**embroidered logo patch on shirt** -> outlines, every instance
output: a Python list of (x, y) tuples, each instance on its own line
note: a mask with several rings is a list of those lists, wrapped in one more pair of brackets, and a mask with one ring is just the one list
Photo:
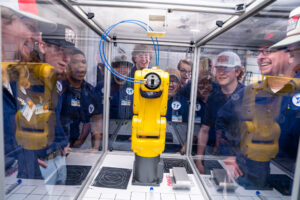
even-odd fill
[(90, 104), (88, 108), (90, 114), (93, 113), (94, 109), (94, 105), (92, 104)]
[(292, 99), (293, 104), (298, 107), (300, 107), (300, 93), (298, 93), (294, 95)]
[(60, 81), (57, 81), (56, 86), (59, 93), (62, 91), (62, 85)]
[(239, 94), (235, 93), (233, 95), (232, 93), (231, 99), (235, 101), (239, 100), (240, 97)]
[(171, 105), (172, 109), (175, 110), (179, 110), (181, 107), (181, 103), (178, 101), (173, 101)]
[(195, 110), (198, 111), (202, 110), (201, 109), (201, 104), (196, 104)]
[(127, 95), (133, 95), (134, 91), (133, 88), (127, 87), (126, 90)]

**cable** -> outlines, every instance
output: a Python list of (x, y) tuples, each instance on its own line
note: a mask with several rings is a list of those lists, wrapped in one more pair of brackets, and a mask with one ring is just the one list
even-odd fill
[[(141, 21), (137, 20), (123, 20), (111, 26), (107, 29), (106, 29), (101, 37), (101, 39), (99, 45), (100, 56), (102, 61), (109, 71), (113, 74), (121, 79), (129, 82), (138, 83), (143, 83), (144, 80), (140, 79), (136, 79), (126, 76), (123, 75), (114, 70), (108, 62), (105, 55), (105, 50), (104, 52), (106, 38), (110, 31), (116, 26), (122, 23), (131, 23), (136, 24), (141, 27), (145, 30), (147, 31), (147, 29), (142, 25), (138, 23), (141, 23), (150, 28), (151, 31), (153, 31), (153, 29), (145, 23)], [(159, 46), (158, 41), (156, 36), (157, 50), (155, 44), (155, 43), (152, 36), (151, 39), (151, 41), (152, 40), (155, 52), (156, 60), (156, 64), (158, 67), (159, 59)]]
[[(128, 80), (135, 80), (139, 81), (139, 83), (144, 80), (136, 79), (129, 77), (123, 75), (117, 72), (111, 67), (106, 58), (104, 50), (104, 46), (105, 42), (104, 42), (108, 34), (112, 29), (113, 28), (117, 25), (121, 23), (123, 23), (123, 21), (120, 22), (109, 27), (104, 33), (101, 38), (101, 42), (103, 51), (102, 52), (100, 48), (100, 54), (101, 58), (105, 65), (111, 73), (112, 73), (121, 79), (129, 82), (133, 82)], [(141, 26), (140, 24), (137, 25)]]
[[(106, 66), (109, 70), (111, 72), (115, 75), (122, 79), (123, 80), (127, 79), (131, 80), (137, 80), (135, 79), (133, 78), (125, 76), (121, 74), (120, 74), (113, 69), (112, 68), (108, 62), (106, 58), (104, 50), (104, 46), (105, 42), (104, 42), (109, 32), (116, 26), (121, 23), (127, 23), (125, 22), (132, 23), (136, 24), (140, 26), (145, 30), (147, 29), (141, 25), (135, 22), (137, 22), (142, 23), (146, 25), (145, 23), (137, 20), (126, 20), (117, 23), (109, 27), (104, 33), (101, 38), (101, 41), (100, 46), (102, 43), (102, 47), (103, 51), (102, 52), (100, 48), (100, 55), (102, 60)], [(155, 44), (152, 37), (151, 38), (153, 42), (154, 48), (155, 46)], [(141, 81), (140, 79), (136, 79), (139, 81)], [(153, 29), (150, 26), (151, 30)], [(158, 42), (156, 38), (157, 44)], [(155, 51), (156, 53), (156, 49), (155, 47)], [(156, 58), (158, 58), (157, 55)], [(104, 59), (103, 57), (104, 55)], [(129, 82), (131, 82), (130, 80)]]

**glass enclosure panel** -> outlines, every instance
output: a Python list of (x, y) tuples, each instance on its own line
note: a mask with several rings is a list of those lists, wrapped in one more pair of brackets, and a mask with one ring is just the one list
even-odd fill
[[(193, 52), (191, 48), (187, 47), (164, 46), (160, 46), (159, 51), (159, 68), (170, 73), (169, 97), (166, 117), (167, 119), (166, 142), (165, 153), (175, 153), (181, 151), (186, 141), (188, 116), (189, 108), (190, 84), (192, 66)], [(133, 94), (137, 95), (136, 91), (134, 91), (133, 83), (124, 81), (120, 78), (112, 74), (111, 82), (110, 105), (109, 141), (109, 149), (113, 150), (130, 151), (131, 149), (131, 134), (132, 128), (131, 124), (133, 113)], [(136, 70), (140, 70), (144, 68), (150, 68), (157, 65), (156, 62), (154, 49), (152, 45), (146, 45), (138, 44), (136, 45), (120, 43), (116, 43), (113, 48), (111, 66), (118, 72), (123, 75), (133, 77)], [(162, 109), (160, 108), (153, 108), (154, 109)]]
[(264, 38), (268, 38), (271, 40), (278, 41), (284, 38), (286, 34), (284, 31), (286, 28), (289, 14), (291, 10), (299, 6), (299, 2), (295, 0), (287, 1), (279, 0), (264, 9), (260, 11), (253, 17), (247, 18), (247, 19), (216, 38), (208, 42), (207, 44), (211, 44), (222, 46), (232, 46), (252, 48), (258, 48)]
[(15, 6), (11, 1), (1, 0), (1, 14), (2, 60), (3, 108), (5, 163), (5, 173), (6, 195), (7, 199), (26, 199), (61, 198), (65, 197), (71, 199), (75, 198), (80, 188), (91, 172), (102, 152), (102, 117), (103, 111), (102, 94), (94, 90), (97, 80), (103, 79), (103, 70), (99, 64), (99, 53), (98, 49), (99, 37), (83, 23), (66, 10), (63, 6), (43, 1), (37, 4), (23, 3)]
[[(168, 40), (182, 42), (186, 42), (195, 41), (204, 36), (217, 27), (215, 23), (219, 20), (225, 21), (229, 19), (230, 15), (222, 14), (202, 13), (198, 12), (191, 12), (175, 11), (168, 13), (166, 9), (138, 9), (130, 8), (100, 7), (96, 7), (80, 6), (87, 12), (91, 12), (95, 14), (94, 20), (101, 25), (104, 30), (115, 24), (124, 20), (137, 20), (152, 25), (151, 20), (149, 23), (149, 15), (158, 15), (166, 17), (166, 23), (163, 23), (163, 27), (157, 27), (165, 30), (165, 36), (158, 39), (161, 41)], [(111, 36), (115, 36), (118, 38), (124, 38), (145, 39), (146, 33), (144, 29), (139, 27), (134, 23), (124, 23), (120, 24), (112, 29), (109, 35)], [(153, 27), (154, 31), (158, 30)]]
[(293, 185), (300, 130), (299, 121), (299, 59), (294, 58), (299, 56), (299, 42), (280, 49), (270, 47), (285, 37), (288, 23), (287, 15), (280, 17), (272, 15), (272, 9), (267, 6), (263, 17), (261, 13), (244, 21), (238, 25), (209, 42), (210, 47), (202, 47), (199, 54), (200, 60), (200, 68), (197, 92), (197, 100), (195, 124), (199, 123), (201, 128), (195, 127), (195, 139), (193, 143), (193, 159), (200, 173), (200, 177), (212, 200), (221, 196), (236, 196), (240, 198), (255, 197), (274, 198), (285, 198), (290, 199)]

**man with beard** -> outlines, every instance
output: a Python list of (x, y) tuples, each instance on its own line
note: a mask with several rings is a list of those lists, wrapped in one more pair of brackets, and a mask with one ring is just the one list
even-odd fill
[[(83, 144), (91, 129), (92, 135), (92, 147), (95, 149), (99, 149), (100, 145), (100, 141), (102, 137), (102, 112), (101, 97), (97, 96), (98, 93), (94, 93), (94, 87), (84, 80), (87, 70), (87, 62), (85, 56), (83, 52), (77, 49), (75, 49), (72, 54), (70, 63), (67, 70), (67, 79), (63, 83), (63, 87), (61, 95), (62, 97), (62, 107), (64, 108), (61, 112), (61, 118), (62, 124), (66, 133), (69, 137), (71, 147), (79, 147)], [(82, 127), (80, 131), (80, 124), (82, 124)]]
[[(220, 53), (217, 57), (215, 66), (216, 70), (216, 78), (221, 88), (217, 88), (208, 98), (204, 116), (198, 137), (198, 144), (197, 153), (198, 155), (211, 154), (218, 154), (222, 155), (231, 154), (226, 147), (222, 148), (219, 147), (217, 142), (212, 146), (207, 145), (209, 133), (214, 135), (210, 138), (221, 137), (221, 135), (216, 135), (215, 129), (215, 124), (218, 112), (223, 105), (239, 90), (244, 86), (238, 82), (241, 75), (241, 62), (239, 57), (236, 53), (229, 51), (225, 51)], [(196, 163), (200, 173), (204, 173), (204, 167), (201, 159), (197, 159)], [(210, 129), (213, 129), (212, 133)]]

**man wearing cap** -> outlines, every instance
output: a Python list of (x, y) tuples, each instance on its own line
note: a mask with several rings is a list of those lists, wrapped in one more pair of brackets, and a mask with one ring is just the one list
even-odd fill
[[(200, 130), (198, 137), (198, 145), (197, 154), (199, 155), (210, 154), (215, 154), (226, 155), (234, 153), (227, 148), (226, 144), (219, 143), (217, 139), (215, 144), (212, 144), (207, 146), (209, 137), (208, 132), (213, 133), (212, 139), (217, 137), (222, 138), (220, 134), (216, 135), (215, 129), (215, 125), (217, 114), (220, 109), (230, 98), (232, 96), (244, 86), (238, 81), (242, 74), (241, 67), (241, 61), (239, 57), (236, 53), (229, 51), (224, 51), (217, 55), (216, 64), (215, 63), (216, 73), (216, 78), (221, 88), (217, 88), (208, 98), (206, 107), (205, 114)], [(204, 167), (200, 158), (196, 163), (200, 173), (204, 173)], [(213, 129), (213, 132), (210, 132), (210, 129)]]
[[(61, 93), (62, 97), (62, 107), (65, 109), (62, 109), (60, 114), (62, 123), (66, 134), (68, 135), (71, 147), (80, 147), (84, 142), (91, 129), (92, 129), (92, 147), (95, 149), (99, 149), (100, 145), (100, 141), (102, 137), (102, 112), (101, 97), (97, 96), (94, 91), (94, 87), (84, 80), (87, 70), (87, 62), (84, 53), (78, 49), (74, 49), (71, 57), (71, 61), (67, 69), (67, 79), (63, 81), (63, 89)], [(82, 124), (82, 127), (80, 131), (80, 124)]]
[(240, 135), (235, 136), (240, 143), (240, 150), (235, 157), (226, 159), (224, 164), (233, 165), (233, 173), (239, 184), (245, 187), (254, 189), (266, 187), (272, 179), (270, 175), (270, 159), (277, 157), (287, 159), (295, 165), (296, 156), (298, 147), (300, 124), (300, 103), (299, 98), (300, 86), (299, 75), (296, 70), (300, 63), (299, 56), (299, 41), (300, 27), (295, 21), (300, 13), (300, 7), (291, 11), (287, 37), (269, 48), (261, 48), (257, 61), (262, 74), (267, 77), (265, 80), (248, 86), (238, 92), (238, 98), (232, 99), (224, 106), (218, 116), (217, 128), (227, 129), (228, 125), (234, 121), (240, 124), (239, 129)]
[(58, 80), (62, 80), (65, 79), (65, 75), (67, 67), (70, 62), (70, 58), (72, 54), (72, 51), (75, 46), (75, 33), (72, 29), (72, 28), (66, 25), (61, 24), (57, 24), (57, 28), (53, 31), (49, 31), (49, 29), (40, 30), (42, 31), (42, 39), (44, 43), (42, 43), (42, 52), (44, 55), (44, 61), (54, 67), (55, 72), (56, 71)]
[[(52, 66), (58, 80), (63, 80), (65, 77), (66, 66), (70, 63), (70, 53), (72, 52), (75, 45), (75, 34), (73, 30), (68, 26), (61, 24), (57, 24), (54, 30), (46, 26), (40, 28), (42, 36), (42, 40), (39, 44), (38, 54), (35, 56), (34, 61), (37, 62), (43, 62), (47, 63)], [(48, 144), (46, 147), (35, 152), (35, 154), (38, 158), (39, 168), (41, 172), (43, 178), (45, 179), (55, 171), (57, 171), (56, 176), (57, 178), (52, 180), (55, 181), (59, 180), (64, 181), (66, 177), (66, 167), (60, 167), (65, 165), (65, 158), (66, 150), (68, 146), (68, 139), (63, 129), (60, 118), (60, 113), (62, 109), (62, 100), (60, 95), (58, 94), (62, 92), (62, 83), (59, 81), (57, 81), (55, 90), (53, 90), (51, 94), (52, 98), (51, 104), (52, 104), (56, 114), (55, 121), (56, 122), (55, 131), (53, 142)], [(39, 105), (44, 105), (41, 101)]]
[[(120, 120), (126, 120), (121, 124), (126, 126), (127, 122), (132, 119), (133, 113), (133, 102), (134, 90), (133, 83), (127, 81), (113, 74), (111, 81), (110, 99), (110, 109), (109, 111), (110, 115), (110, 119), (117, 120), (115, 121), (116, 125)], [(129, 76), (131, 70), (134, 65), (128, 60), (126, 55), (122, 54), (122, 55), (115, 56), (111, 65), (115, 71), (124, 76)], [(104, 82), (99, 82), (95, 89), (97, 93), (103, 94), (103, 88)], [(129, 150), (131, 148), (126, 146), (121, 146), (119, 150), (124, 150), (124, 147)], [(120, 147), (114, 146), (114, 148), (118, 149)]]
[(147, 45), (140, 44), (136, 44), (132, 52), (132, 60), (134, 64), (134, 66), (131, 70), (130, 75), (133, 79), (136, 70), (140, 70), (148, 68), (152, 58), (152, 53), (153, 51), (151, 47)]
[[(133, 83), (128, 82), (115, 75), (113, 75), (113, 77), (111, 81), (111, 89), (110, 94), (111, 98), (110, 105), (110, 118), (113, 119), (126, 119), (128, 120), (132, 118), (133, 114), (133, 98), (134, 92), (133, 87)], [(119, 55), (114, 58), (112, 64), (113, 69), (124, 76), (128, 76), (133, 66), (134, 65), (130, 62), (129, 62), (126, 56), (127, 55)], [(103, 81), (102, 83), (100, 82), (96, 87), (96, 91), (101, 91), (103, 87)]]

